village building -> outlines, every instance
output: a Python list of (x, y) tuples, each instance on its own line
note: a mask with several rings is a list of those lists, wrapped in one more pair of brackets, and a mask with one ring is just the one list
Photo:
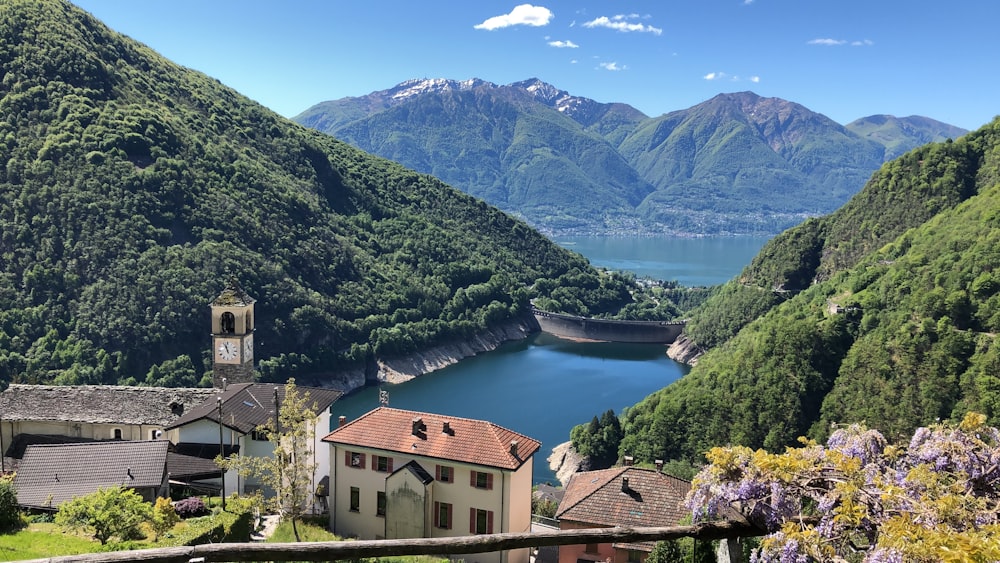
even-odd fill
[[(540, 447), (539, 441), (487, 421), (380, 407), (350, 422), (341, 418), (339, 427), (322, 439), (330, 444), (332, 464), (330, 474), (331, 489), (330, 528), (338, 535), (363, 539), (383, 539), (455, 537), (464, 535), (530, 531), (533, 457)], [(529, 550), (525, 548), (501, 552), (455, 556), (471, 563), (529, 563)]]
[[(629, 527), (658, 527), (676, 525), (691, 512), (684, 509), (683, 501), (691, 487), (689, 482), (666, 474), (659, 470), (642, 468), (628, 465), (593, 471), (575, 473), (570, 480), (556, 515), (562, 530), (624, 526)], [(599, 562), (620, 563), (642, 563), (654, 546), (655, 542), (635, 543), (612, 543), (569, 545), (559, 547), (559, 563)]]
[(68, 386), (11, 384), (0, 396), (0, 449), (5, 457), (3, 470), (10, 471), (22, 457), (27, 445), (39, 443), (65, 443), (110, 440), (164, 440), (177, 441), (178, 432), (168, 432), (167, 428), (191, 409), (216, 395), (214, 389), (89, 385)]
[(95, 442), (70, 444), (32, 445), (27, 448), (13, 483), (19, 505), (29, 509), (54, 510), (63, 502), (95, 492), (101, 488), (121, 486), (135, 491), (147, 501), (152, 502), (158, 497), (167, 497), (169, 488), (167, 462), (169, 442), (157, 440), (153, 441)]
[[(270, 423), (276, 428), (280, 406), (285, 397), (285, 386), (278, 384), (238, 383), (216, 391), (217, 395), (190, 410), (167, 427), (166, 431), (177, 434), (177, 452), (214, 458), (217, 454), (265, 457), (273, 456), (274, 446), (268, 439), (267, 432), (261, 432), (259, 428)], [(308, 395), (308, 403), (317, 415), (313, 423), (314, 439), (312, 448), (317, 466), (314, 476), (313, 491), (319, 484), (320, 480), (330, 472), (329, 448), (320, 440), (331, 428), (331, 405), (343, 394), (338, 390), (310, 387), (295, 387), (300, 397)], [(251, 494), (258, 491), (270, 496), (274, 491), (265, 490), (262, 483), (251, 477), (243, 477), (230, 470), (225, 476), (225, 493)], [(203, 480), (203, 484), (218, 487), (221, 479), (220, 472), (210, 478)]]

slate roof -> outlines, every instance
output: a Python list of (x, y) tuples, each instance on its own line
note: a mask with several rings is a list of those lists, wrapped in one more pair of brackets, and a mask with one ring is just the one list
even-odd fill
[(417, 462), (415, 460), (411, 460), (395, 471), (391, 474), (394, 475), (402, 471), (407, 471), (413, 474), (421, 483), (425, 485), (435, 480), (434, 477)]
[(99, 385), (85, 385), (65, 386), (12, 384), (0, 394), (0, 417), (5, 421), (37, 421), (41, 420), (89, 423), (110, 423), (163, 426), (171, 423), (195, 406), (214, 396), (215, 390), (204, 388), (178, 388)]
[[(582, 523), (594, 526), (624, 526), (635, 527), (675, 525), (690, 512), (683, 508), (682, 503), (690, 488), (690, 483), (652, 469), (627, 466), (574, 474), (566, 487), (565, 495), (556, 513), (556, 519)], [(628, 478), (627, 491), (623, 491), (623, 481)]]
[[(540, 447), (540, 442), (524, 435), (487, 421), (397, 409), (386, 407), (379, 407), (346, 424), (327, 435), (323, 440), (330, 443), (379, 449), (408, 455), (421, 456), (511, 470), (519, 469)], [(413, 433), (414, 420), (420, 418), (422, 430)], [(511, 442), (517, 440), (515, 452), (511, 454)], [(450, 432), (444, 432), (445, 423), (449, 426)]]
[(170, 479), (183, 481), (213, 478), (219, 477), (221, 469), (215, 463), (213, 459), (191, 456), (173, 452), (168, 452), (167, 457), (166, 464)]
[(167, 454), (170, 443), (164, 440), (149, 441), (113, 441), (52, 445), (33, 445), (28, 447), (18, 469), (14, 482), (19, 504), (26, 507), (55, 509), (61, 502), (119, 484), (133, 489), (158, 488), (166, 481)]
[[(222, 396), (222, 424), (245, 435), (255, 429), (273, 419), (275, 415), (274, 390), (278, 389), (278, 402), (283, 402), (285, 395), (285, 386), (280, 384), (241, 383), (228, 385), (225, 391), (215, 390), (211, 400), (206, 401), (190, 410), (165, 428), (172, 429), (204, 419), (219, 424), (219, 418), (217, 397)], [(343, 393), (334, 389), (299, 386), (295, 387), (300, 396), (308, 392), (309, 400), (317, 414), (324, 412), (334, 402), (341, 397)]]
[(219, 306), (248, 306), (255, 303), (255, 299), (246, 294), (236, 279), (233, 278), (228, 281), (227, 285), (220, 294), (213, 302), (212, 305)]

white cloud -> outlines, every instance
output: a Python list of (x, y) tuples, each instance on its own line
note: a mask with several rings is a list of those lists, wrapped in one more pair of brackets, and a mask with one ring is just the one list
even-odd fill
[(662, 35), (662, 29), (640, 23), (633, 23), (627, 20), (639, 18), (638, 14), (631, 14), (627, 15), (616, 15), (612, 17), (602, 16), (582, 24), (584, 27), (591, 28), (603, 27), (615, 30), (621, 32), (645, 32), (657, 35)]
[(808, 41), (806, 44), (813, 45), (836, 46), (845, 44), (847, 41), (828, 38), (819, 38)]
[(755, 83), (759, 83), (760, 81), (760, 77), (758, 76), (752, 76), (748, 79), (752, 82)]
[(726, 78), (727, 74), (723, 72), (713, 72), (706, 74), (703, 78), (710, 81), (715, 80), (720, 80)]
[(577, 48), (580, 46), (568, 40), (567, 41), (555, 40), (553, 41), (549, 41), (547, 45), (558, 48)]
[(866, 39), (864, 40), (856, 41), (852, 41), (851, 44), (853, 46), (870, 46), (874, 44), (874, 42), (870, 40)]
[(605, 70), (612, 71), (618, 71), (625, 70), (627, 67), (623, 65), (619, 66), (617, 62), (599, 62), (599, 67)]
[(552, 11), (545, 7), (528, 4), (522, 4), (517, 6), (508, 14), (491, 17), (479, 24), (472, 26), (476, 29), (494, 30), (517, 25), (526, 25), (538, 27), (547, 25), (553, 16)]

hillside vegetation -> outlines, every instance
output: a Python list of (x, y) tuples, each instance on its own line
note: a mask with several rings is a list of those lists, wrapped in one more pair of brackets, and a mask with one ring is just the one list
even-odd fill
[(924, 146), (886, 164), (849, 203), (832, 215), (809, 221), (771, 240), (738, 279), (729, 283), (699, 309), (688, 326), (688, 335), (709, 350), (686, 377), (636, 404), (624, 415), (622, 450), (643, 459), (697, 459), (713, 444), (738, 444), (780, 450), (801, 435), (824, 439), (835, 424), (863, 421), (895, 437), (938, 419), (960, 419), (966, 411), (984, 412), (994, 422), (1000, 415), (1000, 348), (995, 344), (1000, 318), (1000, 119), (956, 141)]
[(61, 0), (4, 0), (0, 5), (0, 331), (0, 387), (7, 382), (197, 384), (210, 367), (208, 304), (234, 275), (258, 303), (257, 352), (264, 378), (318, 377), (461, 338), (523, 315), (531, 297), (544, 297), (557, 309), (562, 301), (588, 313), (614, 312), (632, 300), (622, 279), (598, 274), (581, 256), (561, 249), (524, 223), (446, 185), (284, 119), (208, 77), (173, 64), (142, 45), (112, 31), (81, 10)]

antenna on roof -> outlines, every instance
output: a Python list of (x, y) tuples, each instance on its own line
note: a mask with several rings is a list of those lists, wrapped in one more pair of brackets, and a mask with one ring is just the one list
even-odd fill
[(380, 388), (379, 393), (379, 405), (383, 407), (388, 407), (389, 403), (389, 398), (388, 391)]

